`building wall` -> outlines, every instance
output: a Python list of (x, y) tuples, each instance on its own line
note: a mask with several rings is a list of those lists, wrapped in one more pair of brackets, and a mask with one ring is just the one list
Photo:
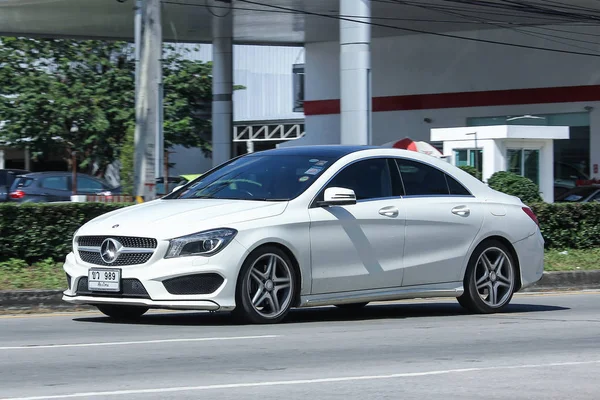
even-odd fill
[[(293, 112), (293, 89), (292, 72), (293, 64), (304, 62), (304, 48), (300, 47), (268, 46), (249, 46), (235, 45), (234, 50), (234, 85), (244, 85), (245, 89), (235, 91), (233, 96), (234, 122), (261, 121), (304, 120), (304, 113)], [(178, 147), (173, 148), (169, 159), (176, 165), (170, 169), (170, 175), (176, 175), (205, 172), (212, 167), (212, 160), (204, 156), (201, 149)], [(212, 45), (208, 44), (197, 45), (181, 44), (183, 48), (195, 49), (186, 56), (191, 59), (207, 62), (212, 60)]]
[[(304, 48), (300, 47), (235, 45), (233, 57), (234, 67), (234, 84), (246, 87), (246, 89), (235, 91), (233, 96), (235, 121), (261, 121), (295, 119), (304, 119), (304, 114), (293, 112), (293, 100), (292, 67), (294, 63), (304, 63)], [(199, 48), (189, 54), (188, 58), (195, 60), (212, 61), (212, 45), (208, 44), (200, 45), (180, 45), (191, 49)]]
[[(503, 46), (425, 35), (411, 35), (399, 37), (375, 38), (372, 43), (372, 92), (376, 102), (387, 96), (427, 95), (445, 93), (480, 92), (517, 89), (596, 85), (600, 84), (600, 57), (565, 54)], [(590, 106), (591, 134), (591, 165), (600, 163), (600, 89), (597, 94), (581, 96), (587, 101), (542, 104), (549, 99), (541, 97), (540, 104), (519, 104), (519, 93), (495, 94), (504, 97), (501, 106), (476, 106), (476, 102), (463, 108), (465, 98), (451, 100), (452, 96), (443, 99), (447, 104), (427, 109), (420, 104), (421, 97), (411, 98), (408, 107), (404, 104), (404, 110), (373, 112), (373, 144), (377, 145), (407, 136), (417, 140), (429, 140), (430, 128), (465, 126), (468, 117), (581, 112)], [(339, 143), (340, 116), (336, 113), (327, 114), (326, 108), (334, 109), (332, 102), (318, 102), (339, 99), (339, 43), (328, 42), (306, 44), (306, 137), (297, 143)], [(476, 32), (460, 32), (456, 35), (543, 47), (558, 47), (571, 51), (590, 52), (600, 51), (600, 45), (584, 44), (571, 40), (560, 40), (573, 46), (557, 45), (548, 37), (533, 37), (511, 30), (487, 30)], [(578, 28), (558, 26), (549, 28), (575, 32)], [(600, 34), (600, 28), (581, 28), (587, 33)], [(538, 30), (547, 33), (573, 38), (570, 34)], [(577, 35), (576, 40), (586, 39), (593, 42), (593, 37)], [(568, 91), (565, 98), (576, 95)]]

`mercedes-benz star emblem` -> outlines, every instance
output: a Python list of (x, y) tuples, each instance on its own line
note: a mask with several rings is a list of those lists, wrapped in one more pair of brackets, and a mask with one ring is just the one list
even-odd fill
[(100, 248), (100, 254), (103, 261), (108, 264), (115, 262), (119, 255), (122, 248), (122, 244), (116, 240), (111, 238), (106, 238), (103, 242)]

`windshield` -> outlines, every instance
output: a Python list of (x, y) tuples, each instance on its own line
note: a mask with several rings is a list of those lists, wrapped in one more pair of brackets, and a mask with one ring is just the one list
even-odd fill
[(575, 189), (568, 192), (557, 198), (555, 201), (560, 202), (580, 202), (584, 200), (594, 193), (599, 189), (595, 187), (583, 187), (581, 188)]
[(265, 201), (285, 201), (293, 199), (305, 191), (333, 162), (334, 158), (291, 155), (257, 155), (243, 157), (233, 160), (228, 164), (194, 181), (189, 185), (170, 195), (165, 199), (231, 199)]

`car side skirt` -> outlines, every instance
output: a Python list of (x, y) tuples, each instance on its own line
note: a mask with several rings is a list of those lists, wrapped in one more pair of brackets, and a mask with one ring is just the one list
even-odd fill
[(447, 297), (459, 297), (464, 293), (463, 282), (448, 282), (450, 283), (431, 284), (406, 287), (398, 287), (382, 289), (376, 289), (364, 290), (340, 293), (332, 293), (301, 296), (300, 307), (308, 307), (366, 302), (403, 300), (404, 299), (424, 298)]

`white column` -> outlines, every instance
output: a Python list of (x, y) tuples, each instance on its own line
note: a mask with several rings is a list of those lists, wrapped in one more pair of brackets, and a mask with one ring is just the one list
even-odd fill
[(351, 145), (362, 145), (371, 144), (371, 110), (370, 53), (371, 31), (370, 25), (371, 5), (371, 0), (340, 0), (340, 14), (344, 19), (340, 20), (340, 74), (341, 80), (340, 84), (341, 96), (341, 143)]
[[(594, 108), (590, 113), (590, 171), (584, 171), (589, 174), (591, 178), (600, 179), (600, 108)], [(598, 172), (594, 172), (594, 167), (596, 164)]]
[(161, 4), (160, 0), (145, 0), (143, 4), (142, 17), (142, 29), (138, 77), (139, 81), (139, 90), (136, 97), (135, 162), (134, 174), (135, 178), (135, 195), (144, 197), (145, 202), (156, 197), (155, 177), (161, 170), (156, 158), (162, 159), (162, 150), (157, 157), (158, 150), (162, 148), (162, 143), (157, 143), (157, 139), (162, 137), (159, 125), (160, 118), (159, 105), (159, 88), (162, 73), (161, 68), (162, 49)]
[(5, 151), (1, 149), (0, 150), (0, 169), (5, 169)]
[(213, 166), (219, 165), (232, 158), (233, 112), (232, 98), (233, 86), (233, 12), (229, 11), (226, 15), (213, 17), (212, 21), (213, 27), (213, 60), (212, 87), (213, 91), (212, 114), (212, 156)]
[(246, 142), (247, 153), (253, 153), (254, 151), (254, 143), (250, 140)]

